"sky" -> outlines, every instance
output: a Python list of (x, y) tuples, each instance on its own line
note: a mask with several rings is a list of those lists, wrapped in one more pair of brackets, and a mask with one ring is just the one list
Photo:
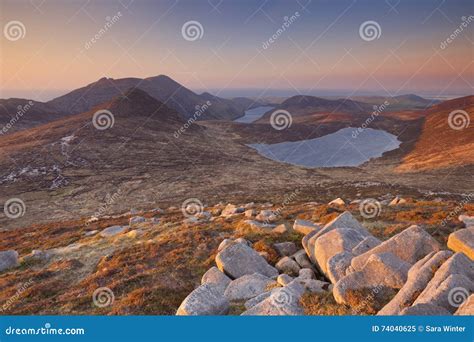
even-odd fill
[[(412, 93), (434, 97), (473, 95), (474, 75), (474, 17), (474, 2), (470, 0), (297, 0), (293, 1), (251, 0), (125, 0), (115, 1), (1, 0), (0, 16), (3, 32), (0, 42), (1, 78), (0, 98), (19, 97), (45, 101), (102, 78), (147, 77), (165, 74), (196, 92), (208, 91), (219, 96), (293, 95), (297, 94), (330, 95), (396, 95)], [(182, 29), (194, 25), (198, 34)]]

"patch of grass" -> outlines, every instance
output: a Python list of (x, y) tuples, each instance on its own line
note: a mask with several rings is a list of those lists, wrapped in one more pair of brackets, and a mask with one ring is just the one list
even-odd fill
[(302, 306), (306, 315), (329, 315), (333, 316), (346, 315), (351, 315), (351, 310), (347, 306), (339, 304), (336, 302), (331, 292), (327, 292), (323, 293), (308, 293), (304, 294), (300, 300), (300, 303)]

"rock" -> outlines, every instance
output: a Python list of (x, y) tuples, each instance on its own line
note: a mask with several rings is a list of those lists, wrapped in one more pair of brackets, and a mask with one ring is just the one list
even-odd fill
[(340, 253), (339, 253), (330, 258), (327, 262), (327, 276), (334, 285), (341, 279), (347, 275), (347, 270), (350, 266), (353, 255), (352, 253), (345, 251)]
[(218, 249), (218, 251), (221, 251), (227, 247), (235, 243), (234, 242), (234, 241), (230, 239), (225, 239), (219, 244)]
[(285, 315), (303, 315), (305, 310), (300, 306), (299, 301), (304, 290), (295, 290), (296, 286), (289, 288), (289, 285), (272, 291), (271, 294), (265, 299), (253, 306), (241, 315), (262, 315), (266, 316)]
[(371, 236), (371, 234), (354, 218), (350, 212), (346, 211), (331, 221), (316, 233), (313, 234), (305, 241), (306, 236), (303, 240), (303, 245), (308, 254), (308, 255), (313, 262), (317, 262), (316, 261), (314, 253), (316, 240), (320, 237), (337, 228), (353, 229), (359, 231), (365, 237)]
[(251, 209), (255, 207), (255, 203), (254, 202), (250, 202), (244, 205), (245, 210), (246, 209)]
[(425, 289), (437, 270), (446, 260), (452, 256), (452, 253), (448, 251), (440, 251), (438, 252), (431, 252), (411, 267), (408, 273), (407, 281), (405, 284), (392, 300), (379, 311), (377, 315), (398, 315), (404, 308), (411, 306), (421, 292)]
[(254, 209), (249, 209), (244, 212), (244, 216), (248, 218), (251, 218), (256, 215), (256, 210)]
[(132, 217), (129, 219), (129, 223), (130, 225), (142, 223), (146, 221), (147, 220), (143, 217), (139, 216), (134, 216), (136, 217)]
[(224, 294), (229, 301), (247, 300), (268, 291), (268, 288), (276, 285), (276, 281), (257, 273), (252, 274), (248, 274), (234, 280), (228, 285), (224, 293)]
[(211, 284), (203, 284), (190, 293), (181, 304), (177, 311), (177, 315), (224, 315), (228, 313), (229, 309), (229, 302), (218, 286)]
[(304, 279), (315, 279), (316, 277), (316, 276), (313, 270), (309, 268), (302, 268), (304, 269), (300, 269), (298, 277)]
[(267, 261), (254, 250), (245, 244), (237, 243), (225, 248), (216, 255), (216, 262), (217, 266), (220, 270), (234, 279), (235, 279), (247, 274), (259, 273), (270, 278), (278, 276), (278, 271), (267, 263)]
[(84, 233), (84, 236), (88, 237), (96, 235), (99, 231), (97, 230), (91, 230), (93, 231), (88, 231)]
[(456, 252), (461, 252), (468, 256), (472, 260), (474, 260), (474, 226), (468, 227), (470, 228), (461, 229), (450, 234), (448, 239), (447, 246), (452, 250)]
[(466, 227), (474, 226), (474, 216), (463, 215), (459, 215), (458, 219), (465, 224)]
[(212, 213), (207, 211), (203, 211), (196, 214), (195, 217), (202, 221), (209, 221), (212, 217)]
[(373, 236), (368, 236), (352, 249), (352, 254), (355, 256), (362, 254), (373, 248), (377, 246), (381, 243), (381, 241)]
[(43, 262), (47, 261), (52, 258), (52, 253), (48, 251), (37, 250), (33, 250), (30, 254), (24, 257), (23, 260), (28, 262), (31, 261), (38, 261)]
[(112, 237), (126, 232), (130, 228), (127, 226), (112, 226), (107, 228), (106, 228), (100, 232), (99, 236), (106, 238)]
[(261, 222), (253, 220), (246, 220), (243, 222), (249, 226), (250, 226), (251, 230), (257, 232), (268, 232), (272, 231), (275, 226), (274, 224), (264, 223), (266, 222)]
[(231, 217), (244, 212), (245, 209), (240, 207), (238, 207), (232, 204), (227, 204), (227, 206), (222, 210), (221, 215), (221, 216), (226, 217)]
[(321, 228), (313, 223), (313, 222), (305, 220), (300, 219), (296, 219), (293, 226), (293, 230), (294, 230), (304, 235), (306, 235), (312, 232), (312, 231), (316, 231), (320, 229)]
[(18, 258), (18, 252), (17, 252), (13, 250), (10, 250), (6, 251), (0, 251), (0, 272), (11, 268), (16, 267), (19, 265)]
[(301, 285), (302, 290), (301, 294), (306, 293), (304, 292), (315, 293), (321, 293), (325, 292), (324, 288), (326, 288), (329, 284), (326, 282), (308, 278), (298, 277), (288, 284), (289, 289), (290, 288), (297, 287), (299, 289)]
[(471, 316), (474, 315), (474, 294), (471, 294), (464, 302), (456, 311), (454, 314), (457, 315), (467, 315)]
[(286, 233), (290, 231), (288, 227), (284, 224), (281, 224), (277, 226), (272, 230), (272, 233), (282, 234)]
[(338, 198), (328, 203), (329, 206), (344, 206), (347, 204), (340, 198)]
[(422, 304), (418, 304), (411, 307), (404, 308), (401, 312), (400, 315), (405, 315), (418, 316), (422, 315), (433, 316), (440, 316), (440, 315), (444, 316), (452, 314), (449, 311), (442, 307), (431, 304), (425, 303)]
[(296, 253), (297, 249), (295, 243), (291, 242), (284, 242), (280, 243), (275, 243), (273, 246), (280, 256), (289, 256), (295, 253)]
[(292, 259), (288, 257), (283, 257), (283, 258), (279, 260), (275, 266), (277, 270), (281, 271), (279, 272), (285, 273), (289, 275), (298, 275), (300, 268), (298, 264)]
[(252, 243), (249, 241), (243, 238), (238, 238), (233, 241), (236, 243), (240, 243), (248, 245), (246, 246), (252, 247)]
[(395, 206), (405, 204), (408, 202), (406, 200), (398, 196), (396, 196), (389, 204), (389, 206)]
[(286, 274), (280, 274), (277, 278), (277, 283), (281, 285), (281, 286), (285, 286), (289, 284), (294, 278)]
[(413, 264), (431, 252), (440, 250), (440, 244), (429, 234), (423, 229), (415, 225), (408, 228), (377, 246), (370, 250), (360, 255), (353, 258), (350, 265), (356, 270), (361, 270), (368, 259), (372, 254), (387, 253), (392, 253), (408, 263)]
[(232, 280), (217, 268), (217, 267), (214, 266), (208, 270), (203, 276), (201, 280), (201, 284), (213, 284), (217, 286), (222, 289), (223, 294), (225, 290)]
[(313, 265), (307, 256), (305, 250), (303, 249), (297, 252), (292, 256), (301, 268), (308, 268), (313, 270), (314, 269)]
[(251, 308), (261, 302), (267, 298), (271, 295), (272, 291), (267, 291), (255, 297), (248, 300), (244, 303), (244, 305), (247, 310)]
[(341, 279), (334, 285), (333, 294), (336, 302), (351, 306), (355, 312), (360, 312), (375, 313), (381, 309), (406, 282), (408, 271), (411, 265), (400, 259), (396, 255), (389, 253), (372, 254), (367, 261), (362, 270), (351, 273)]
[(270, 210), (263, 210), (256, 216), (256, 220), (263, 222), (269, 223), (277, 221), (278, 219), (277, 215), (272, 211)]
[(313, 255), (320, 269), (326, 275), (328, 275), (327, 268), (328, 260), (337, 254), (344, 252), (351, 252), (354, 247), (364, 240), (367, 235), (362, 231), (349, 228), (335, 228), (315, 240)]
[(432, 304), (443, 307), (453, 313), (463, 302), (459, 300), (465, 300), (474, 290), (474, 262), (462, 253), (456, 253), (445, 262), (441, 266), (436, 272), (431, 280), (414, 302), (413, 305), (424, 303)]

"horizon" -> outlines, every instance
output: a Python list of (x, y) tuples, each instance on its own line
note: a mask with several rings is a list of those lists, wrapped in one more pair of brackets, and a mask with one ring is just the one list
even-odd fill
[[(329, 4), (318, 1), (294, 2), (240, 1), (204, 2), (198, 7), (191, 1), (165, 1), (154, 3), (135, 1), (125, 4), (112, 2), (91, 4), (86, 1), (58, 5), (47, 1), (40, 4), (8, 1), (1, 4), (4, 35), (2, 42), (2, 81), (1, 98), (15, 97), (46, 101), (96, 81), (101, 78), (149, 77), (153, 75), (164, 74), (197, 93), (208, 92), (221, 97), (310, 95), (317, 96), (393, 96), (411, 93), (430, 98), (452, 98), (473, 94), (471, 80), (474, 75), (473, 59), (474, 17), (465, 10), (474, 6), (469, 0), (445, 2), (419, 1), (415, 4), (406, 0), (393, 4), (387, 1), (374, 4), (365, 1), (347, 0)], [(8, 39), (6, 26), (12, 21), (20, 21), (20, 38)], [(361, 31), (364, 25), (373, 31)], [(190, 21), (189, 32), (184, 28)], [(455, 31), (464, 24), (462, 31)], [(455, 33), (454, 39), (446, 40)]]

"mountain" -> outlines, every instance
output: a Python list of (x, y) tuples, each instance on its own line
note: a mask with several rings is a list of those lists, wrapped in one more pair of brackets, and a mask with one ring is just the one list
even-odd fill
[[(234, 103), (230, 100), (217, 97), (207, 93), (199, 95), (173, 80), (167, 76), (163, 75), (158, 76), (143, 79), (137, 78), (125, 78), (119, 79), (103, 78), (84, 87), (74, 90), (69, 93), (49, 101), (48, 104), (59, 111), (76, 114), (87, 111), (99, 104), (105, 102), (131, 88), (137, 88), (143, 90), (153, 97), (162, 102), (179, 113), (186, 120), (195, 116), (198, 120), (209, 119), (225, 119), (232, 120), (243, 115), (244, 109)], [(202, 111), (203, 106), (208, 107)]]
[(442, 101), (431, 99), (427, 99), (414, 94), (407, 94), (393, 97), (375, 96), (359, 96), (351, 97), (351, 99), (374, 105), (381, 105), (386, 102), (389, 104), (386, 107), (386, 111), (414, 110), (419, 109), (425, 109), (433, 105), (440, 103)]
[(0, 135), (11, 133), (20, 130), (29, 128), (48, 122), (55, 120), (62, 117), (62, 113), (58, 111), (53, 107), (47, 104), (33, 100), (16, 98), (11, 98), (9, 99), (0, 99)]
[[(434, 169), (460, 167), (474, 163), (474, 124), (470, 120), (474, 119), (474, 96), (468, 96), (466, 97), (445, 101), (429, 108), (426, 112), (424, 123), (414, 148), (404, 158), (402, 164), (396, 169), (401, 172), (431, 170)], [(453, 116), (450, 120), (450, 112)]]

